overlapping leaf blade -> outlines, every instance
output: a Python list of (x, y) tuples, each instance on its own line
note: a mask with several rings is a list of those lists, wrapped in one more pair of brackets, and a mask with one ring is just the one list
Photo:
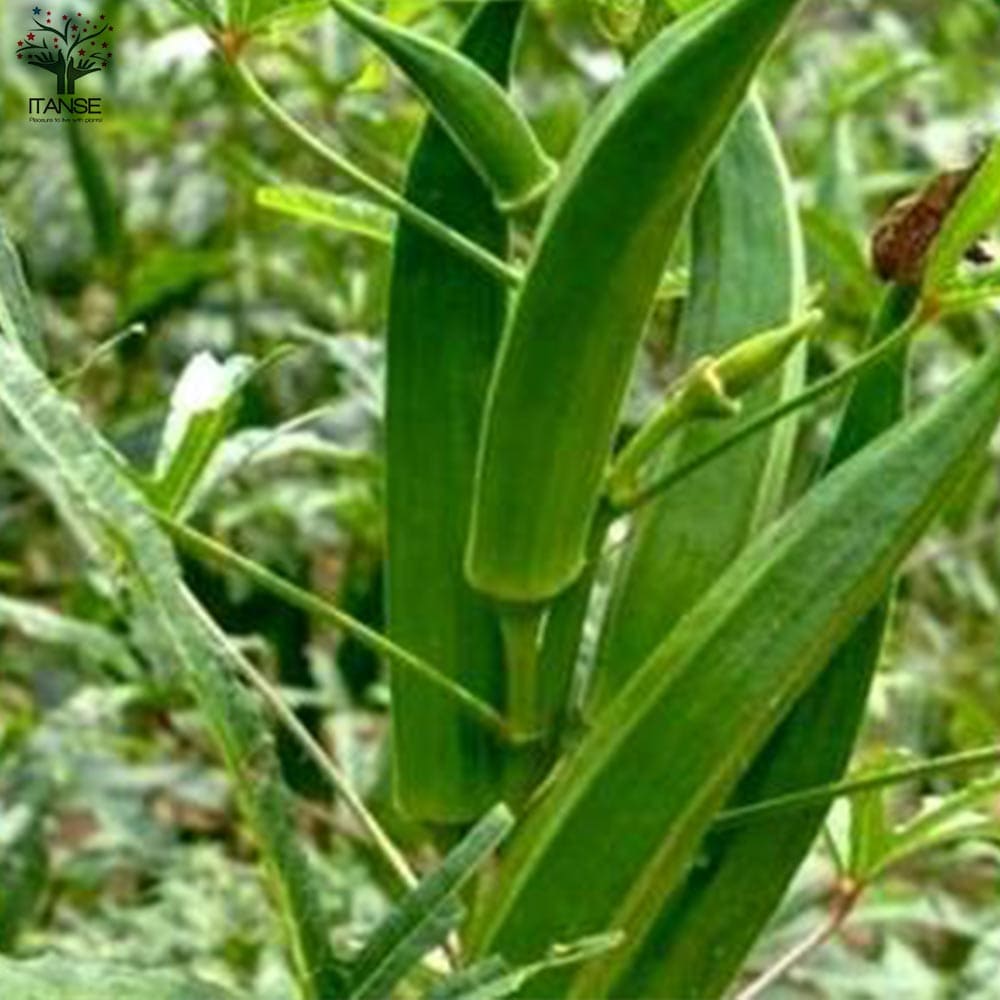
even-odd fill
[[(788, 421), (770, 434), (763, 434), (729, 456), (727, 461), (701, 470), (639, 513), (618, 571), (602, 633), (595, 675), (594, 706), (607, 703), (672, 627), (716, 579), (754, 533), (775, 514), (782, 495), (795, 423)], [(740, 113), (700, 194), (693, 215), (692, 284), (677, 345), (678, 361), (684, 368), (706, 354), (717, 355), (761, 329), (792, 321), (804, 305), (805, 269), (801, 237), (790, 179), (763, 107), (755, 99)], [(799, 350), (783, 371), (749, 394), (743, 405), (748, 414), (793, 394), (802, 381), (802, 354)], [(731, 431), (729, 427), (702, 423), (687, 430), (655, 466), (661, 473), (674, 462), (706, 450)]]
[(437, 869), (425, 878), (386, 918), (360, 956), (354, 971), (349, 1000), (378, 1000), (391, 995), (398, 981), (428, 952), (442, 943), (461, 918), (463, 911), (456, 897), (467, 882), (494, 852), (513, 827), (513, 816), (505, 806), (499, 804), (482, 818), (457, 847), (453, 849)]

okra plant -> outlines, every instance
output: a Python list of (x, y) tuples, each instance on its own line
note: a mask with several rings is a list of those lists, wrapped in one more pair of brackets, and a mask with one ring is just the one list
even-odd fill
[[(623, 54), (623, 73), (593, 108), (560, 164), (545, 151), (510, 86), (530, 2), (477, 2), (453, 48), (349, 0), (330, 0), (340, 30), (358, 32), (425, 101), (428, 111), (400, 190), (374, 177), (294, 118), (252, 70), (263, 14), (253, 5), (177, 1), (215, 40), (234, 77), (264, 115), (358, 186), (364, 200), (277, 184), (260, 189), (258, 203), (392, 245), (384, 385), (385, 634), (194, 529), (199, 494), (224, 444), (234, 401), (263, 364), (201, 360), (189, 379), (214, 388), (193, 402), (179, 385), (155, 470), (144, 474), (119, 455), (46, 375), (42, 337), (15, 250), (5, 238), (0, 261), (0, 388), (4, 437), (43, 458), (61, 503), (77, 510), (97, 560), (119, 581), (121, 608), (145, 624), (132, 638), (148, 656), (169, 655), (209, 724), (257, 843), (303, 1000), (405, 997), (700, 998), (726, 995), (821, 830), (833, 799), (853, 794), (855, 835), (837, 919), (885, 867), (952, 834), (954, 820), (997, 788), (990, 778), (898, 830), (888, 830), (880, 786), (925, 772), (911, 767), (846, 778), (886, 631), (901, 563), (984, 455), (1000, 416), (1000, 347), (991, 347), (933, 399), (912, 408), (907, 399), (909, 348), (922, 331), (1000, 296), (995, 274), (972, 274), (962, 260), (1000, 213), (1000, 144), (896, 208), (876, 235), (874, 268), (884, 283), (860, 355), (817, 378), (806, 363), (825, 326), (809, 281), (798, 199), (759, 77), (779, 39), (798, 30), (799, 0), (593, 0), (595, 18)], [(323, 746), (193, 597), (176, 553), (222, 566), (354, 638), (386, 660), (390, 677), (394, 806), (450, 851), (422, 881)], [(273, 750), (272, 719), (300, 741), (388, 863), (398, 888), (398, 905), (354, 955), (335, 949), (324, 918), (323, 883), (295, 825), (294, 803)], [(683, 282), (668, 382), (639, 422), (626, 416), (638, 358), (669, 283)], [(837, 425), (824, 460), (796, 478), (797, 415), (819, 400), (837, 400)], [(57, 986), (53, 970), (0, 966), (0, 983)], [(153, 977), (135, 971), (135, 989), (166, 997)], [(779, 966), (740, 995), (756, 996), (785, 970)], [(981, 763), (996, 756), (990, 749), (949, 763)]]

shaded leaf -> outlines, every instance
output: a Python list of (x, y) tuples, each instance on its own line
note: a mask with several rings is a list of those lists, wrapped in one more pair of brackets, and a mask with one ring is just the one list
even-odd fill
[(513, 826), (515, 820), (505, 805), (498, 805), (482, 818), (457, 847), (452, 850), (437, 869), (425, 878), (394, 910), (378, 928), (360, 956), (353, 971), (349, 1000), (385, 1000), (399, 980), (433, 948), (440, 945), (462, 917), (462, 909), (456, 898), (461, 889), (494, 852)]

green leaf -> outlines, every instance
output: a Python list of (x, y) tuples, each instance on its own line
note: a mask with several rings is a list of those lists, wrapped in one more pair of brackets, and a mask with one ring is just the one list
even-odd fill
[[(1000, 775), (995, 774), (975, 781), (924, 808), (918, 815), (890, 832), (887, 837), (881, 853), (870, 867), (870, 877), (878, 876), (890, 866), (900, 863), (919, 853), (958, 841), (987, 838), (1000, 841), (1000, 822), (995, 815), (995, 803), (1000, 790)], [(976, 808), (984, 805), (991, 808), (986, 812)]]
[(835, 293), (832, 301), (841, 308), (849, 308), (852, 315), (856, 312), (865, 318), (878, 303), (879, 286), (859, 243), (848, 226), (826, 209), (813, 207), (803, 210), (802, 217), (811, 255), (819, 257), (823, 265), (823, 274)]
[[(663, 908), (647, 948), (632, 969), (626, 987), (630, 990), (666, 995), (717, 995), (723, 992), (778, 905), (815, 838), (827, 809), (825, 805), (763, 824), (710, 837), (702, 848), (702, 861), (673, 900)], [(853, 631), (755, 760), (730, 801), (732, 805), (763, 800), (839, 779), (848, 763), (881, 647), (889, 607), (886, 597), (854, 623)], [(833, 469), (899, 421), (903, 410), (906, 345), (858, 378), (850, 397), (827, 465)], [(912, 290), (891, 290), (873, 325), (871, 340), (879, 344), (907, 320), (916, 298)]]
[(0, 624), (33, 640), (78, 651), (81, 658), (96, 664), (107, 664), (123, 677), (135, 677), (139, 669), (124, 641), (106, 628), (67, 616), (35, 602), (17, 599), (0, 594)]
[[(478, 173), (494, 190), (499, 208), (505, 211), (516, 211), (539, 199), (553, 182), (557, 168), (544, 151), (530, 126), (495, 79), (470, 59), (440, 43), (377, 16), (350, 0), (329, 0), (339, 15), (387, 56), (409, 79), (426, 100), (437, 118)], [(519, 7), (523, 0), (512, 0)]]
[(169, 648), (202, 709), (225, 758), (265, 864), (304, 996), (311, 1000), (323, 1000), (343, 986), (342, 972), (332, 953), (317, 884), (297, 836), (291, 798), (281, 778), (271, 735), (257, 703), (238, 678), (246, 672), (243, 658), (186, 589), (172, 549), (147, 512), (144, 499), (110, 446), (83, 421), (78, 409), (62, 400), (16, 342), (0, 337), (0, 401), (39, 451), (45, 455), (91, 518), (99, 524), (108, 544), (101, 550), (113, 575), (127, 568), (136, 607), (155, 625), (156, 653)]
[(641, 54), (592, 116), (570, 153), (544, 218), (533, 258), (507, 329), (492, 383), (482, 431), (467, 561), (470, 582), (497, 601), (543, 603), (568, 587), (583, 571), (592, 522), (599, 504), (603, 477), (641, 335), (676, 238), (705, 169), (744, 98), (751, 78), (798, 0), (719, 0), (670, 26)]
[[(492, 703), (503, 706), (502, 658), (498, 625), (490, 607), (465, 581), (462, 560), (471, 500), (477, 434), (487, 387), (507, 311), (506, 291), (495, 279), (403, 219), (397, 232), (390, 292), (387, 387), (387, 502), (388, 506), (387, 615), (389, 636)], [(419, 819), (448, 823), (472, 820), (502, 796), (502, 752), (497, 740), (420, 679), (392, 671), (395, 794), (403, 810)], [(502, 257), (508, 254), (509, 230), (490, 194), (441, 126), (430, 119), (412, 157), (406, 190), (407, 198)], [(502, 82), (506, 81), (522, 5), (487, 3), (473, 17), (461, 43), (463, 52)], [(434, 457), (434, 475), (428, 475), (428, 456)]]
[(218, 250), (202, 249), (185, 249), (167, 245), (153, 250), (142, 257), (133, 270), (124, 309), (123, 322), (154, 317), (178, 301), (187, 298), (204, 285), (226, 273), (231, 265), (230, 255)]
[[(640, 513), (619, 564), (598, 649), (590, 709), (607, 703), (688, 609), (701, 596), (757, 530), (778, 512), (795, 428), (794, 421), (738, 450), (725, 462), (705, 468)], [(701, 192), (693, 213), (692, 285), (677, 341), (677, 363), (685, 369), (705, 355), (719, 355), (764, 328), (789, 322), (803, 308), (805, 296), (804, 254), (790, 179), (764, 108), (755, 99), (740, 113)], [(799, 352), (783, 371), (747, 397), (744, 411), (749, 415), (781, 399), (794, 395), (802, 381), (803, 354)], [(726, 426), (704, 424), (686, 429), (653, 469), (662, 472), (685, 457), (699, 453), (730, 433)]]
[(378, 243), (388, 244), (392, 242), (396, 215), (379, 205), (356, 198), (339, 195), (309, 187), (284, 185), (259, 187), (256, 192), (256, 203), (261, 206), (286, 215), (331, 227), (340, 231), (368, 238)]
[[(626, 932), (626, 944), (606, 959), (586, 965), (576, 977), (543, 976), (540, 995), (595, 999), (615, 995), (616, 982), (648, 940), (666, 896), (680, 886), (710, 825), (750, 762), (859, 619), (879, 599), (900, 562), (946, 502), (962, 472), (978, 459), (1000, 417), (1000, 351), (992, 351), (956, 382), (943, 398), (845, 462), (788, 514), (755, 539), (642, 666), (624, 691), (601, 713), (577, 749), (566, 760), (512, 842), (490, 893), (483, 897), (471, 938), (480, 955), (500, 953), (514, 962), (527, 960), (534, 942), (615, 928)], [(582, 872), (586, 872), (586, 894), (579, 891)]]
[(379, 1000), (392, 995), (393, 987), (431, 950), (441, 944), (461, 919), (462, 909), (457, 900), (458, 893), (495, 851), (514, 825), (514, 819), (508, 808), (502, 804), (493, 808), (448, 855), (435, 871), (423, 879), (385, 919), (359, 957), (353, 972), (348, 1000)]
[(251, 358), (237, 355), (220, 364), (209, 352), (200, 352), (189, 361), (175, 386), (156, 461), (154, 477), (150, 487), (155, 504), (168, 515), (173, 515), (182, 509), (198, 487), (213, 456), (223, 441), (240, 394), (257, 367)]
[(44, 342), (40, 324), (30, 294), (18, 254), (8, 234), (2, 219), (0, 219), (0, 331), (3, 335), (19, 339), (23, 346), (30, 354), (35, 363), (44, 366), (46, 358)]
[(975, 168), (972, 176), (956, 202), (947, 213), (942, 226), (928, 253), (923, 284), (924, 296), (932, 296), (942, 289), (957, 269), (966, 252), (1000, 217), (1000, 140), (996, 140)]
[(570, 944), (554, 944), (542, 959), (513, 969), (499, 956), (488, 958), (444, 980), (430, 991), (426, 1000), (503, 1000), (516, 994), (532, 980), (545, 972), (589, 961), (618, 946), (623, 938), (620, 934), (610, 933), (584, 938)]
[(195, 980), (182, 972), (145, 970), (52, 955), (25, 961), (16, 961), (0, 958), (0, 995), (18, 1000), (234, 1000), (234, 995), (219, 987)]
[(124, 238), (120, 222), (120, 212), (111, 177), (91, 132), (86, 127), (76, 122), (70, 122), (66, 134), (78, 183), (83, 194), (97, 253), (111, 261), (122, 251)]
[[(878, 866), (888, 850), (890, 842), (890, 823), (888, 815), (887, 791), (883, 787), (857, 794), (850, 799), (848, 846), (846, 865), (847, 874), (858, 883), (866, 883), (872, 879)], [(900, 755), (891, 753), (878, 754), (866, 767), (859, 770), (859, 777), (864, 778), (867, 772), (876, 772), (900, 762)]]

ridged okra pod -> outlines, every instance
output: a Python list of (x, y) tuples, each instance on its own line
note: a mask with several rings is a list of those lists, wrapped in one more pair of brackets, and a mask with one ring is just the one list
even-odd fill
[(595, 112), (572, 149), (547, 208), (530, 265), (505, 335), (491, 386), (482, 432), (467, 561), (468, 577), (477, 588), (502, 602), (545, 602), (573, 583), (583, 568), (590, 529), (637, 348), (665, 266), (703, 173), (746, 93), (751, 78), (798, 0), (716, 0), (665, 29), (637, 58)]
[[(477, 434), (490, 373), (506, 317), (507, 295), (497, 280), (401, 219), (397, 227), (388, 330), (387, 465), (388, 540), (387, 613), (390, 636), (486, 699), (503, 707), (502, 659), (498, 626), (489, 604), (468, 585), (463, 574), (463, 550), (471, 497)], [(400, 672), (393, 672), (394, 768), (396, 796), (404, 811), (427, 822), (452, 823), (472, 820), (500, 798), (501, 751), (496, 737), (424, 681)], [(413, 155), (407, 185), (408, 198), (500, 256), (507, 255), (508, 226), (494, 204), (488, 186), (475, 174), (440, 123), (429, 119)], [(461, 43), (463, 52), (500, 81), (505, 81), (522, 5), (486, 3), (473, 17)]]
[(491, 186), (501, 210), (512, 211), (523, 208), (543, 195), (555, 178), (556, 166), (544, 151), (526, 119), (492, 75), (462, 52), (457, 52), (440, 43), (376, 15), (351, 0), (330, 0), (331, 6), (361, 34), (376, 46), (405, 74), (428, 103), (435, 116), (479, 175)]

